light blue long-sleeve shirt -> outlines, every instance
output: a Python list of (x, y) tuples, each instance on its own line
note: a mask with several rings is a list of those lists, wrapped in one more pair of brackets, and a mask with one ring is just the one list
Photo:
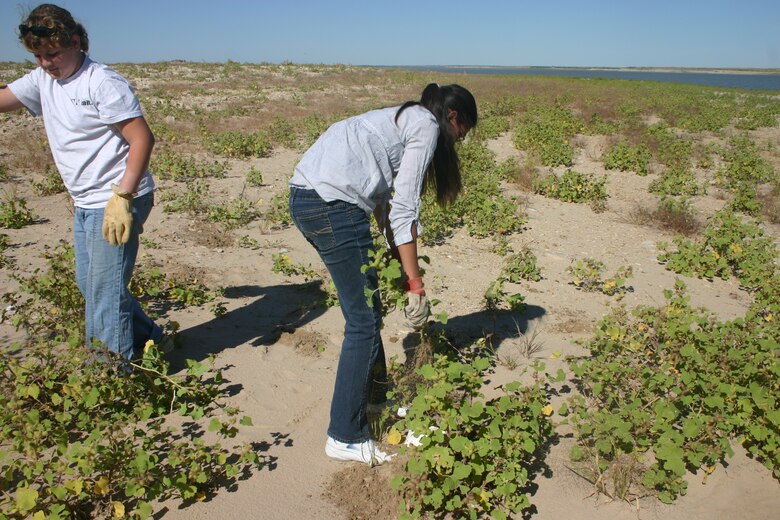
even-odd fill
[(390, 201), (389, 223), (396, 245), (413, 242), (412, 224), (416, 222), (418, 235), (422, 230), (419, 221), (423, 180), (432, 160), (439, 134), (439, 127), (435, 116), (423, 106), (415, 105), (403, 110), (396, 123), (395, 119), (399, 106), (376, 110), (338, 122), (330, 127), (301, 158), (290, 181), (291, 186), (315, 190), (325, 201), (340, 200), (355, 204), (368, 213), (379, 207), (383, 214), (386, 203)]

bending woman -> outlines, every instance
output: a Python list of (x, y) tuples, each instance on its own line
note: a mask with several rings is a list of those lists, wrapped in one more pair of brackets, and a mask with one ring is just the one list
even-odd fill
[[(408, 322), (419, 328), (427, 321), (429, 309), (418, 265), (416, 239), (422, 228), (418, 222), (422, 192), (434, 188), (439, 204), (445, 205), (454, 201), (461, 189), (461, 178), (455, 145), (477, 122), (476, 102), (470, 92), (461, 86), (429, 84), (424, 90), (420, 102), (410, 101), (399, 106), (371, 111), (333, 124), (301, 158), (290, 181), (290, 211), (295, 224), (320, 255), (335, 283), (346, 324), (336, 377), (325, 450), (330, 458), (377, 464), (389, 459), (388, 455), (378, 450), (370, 437), (366, 412), (368, 402), (377, 403), (384, 401), (383, 383), (386, 378), (385, 356), (381, 336), (381, 307), (376, 270), (360, 271), (369, 260), (368, 253), (373, 245), (369, 219), (372, 211), (394, 254), (399, 257), (408, 280), (409, 302), (405, 310)], [(368, 307), (366, 288), (374, 293), (373, 307)]]

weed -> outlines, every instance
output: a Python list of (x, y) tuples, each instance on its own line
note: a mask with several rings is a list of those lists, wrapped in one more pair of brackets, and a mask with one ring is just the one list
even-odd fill
[(678, 237), (674, 239), (674, 248), (665, 243), (659, 244), (660, 254), (659, 261), (665, 264), (666, 268), (680, 274), (703, 277), (711, 280), (716, 277), (727, 279), (733, 275), (748, 289), (755, 290), (772, 274), (778, 256), (777, 249), (773, 239), (765, 235), (763, 230), (755, 221), (744, 219), (732, 211), (723, 210), (710, 217), (701, 239), (696, 242)]
[(44, 177), (38, 181), (31, 181), (31, 186), (35, 194), (42, 196), (47, 196), (65, 192), (66, 189), (58, 170), (52, 166), (51, 166), (46, 169)]
[(518, 381), (500, 387), (501, 397), (487, 400), (481, 392), (484, 382), (484, 374), (490, 365), (488, 358), (480, 357), (469, 363), (452, 362), (443, 356), (437, 356), (432, 363), (421, 367), (417, 372), (419, 378), (414, 398), (405, 417), (388, 433), (387, 442), (400, 443), (402, 430), (419, 438), (418, 446), (400, 449), (409, 456), (404, 472), (393, 479), (391, 485), (403, 495), (400, 519), (431, 517), (475, 518), (479, 517), (506, 518), (530, 507), (530, 497), (524, 490), (533, 478), (529, 470), (552, 435), (552, 428), (547, 413), (545, 392), (540, 386), (524, 387)]
[(644, 176), (648, 175), (651, 154), (648, 148), (644, 145), (632, 146), (625, 142), (621, 142), (608, 148), (603, 154), (602, 159), (605, 169), (610, 170), (633, 171), (639, 175)]
[(777, 349), (777, 331), (770, 320), (753, 315), (730, 322), (720, 322), (703, 309), (691, 309), (684, 284), (678, 280), (673, 290), (665, 291), (667, 304), (661, 308), (639, 307), (629, 314), (622, 306), (615, 309), (599, 323), (595, 338), (586, 344), (591, 356), (569, 362), (583, 394), (570, 400), (571, 422), (575, 429), (578, 444), (571, 451), (571, 458), (588, 469), (584, 475), (593, 481), (598, 491), (620, 499), (637, 498), (652, 492), (667, 504), (687, 490), (686, 473), (703, 469), (708, 475), (723, 458), (733, 455), (732, 442), (738, 439), (778, 477), (780, 462), (776, 448), (780, 439), (769, 417), (777, 411), (772, 395)]
[(602, 278), (606, 266), (601, 262), (592, 258), (585, 258), (577, 261), (574, 265), (567, 268), (567, 272), (572, 276), (571, 284), (578, 288), (588, 292), (600, 292), (610, 296), (615, 295), (622, 296), (632, 288), (626, 286), (626, 280), (632, 276), (632, 270), (631, 266), (625, 266), (618, 268), (615, 274), (610, 278)]
[(27, 203), (26, 199), (12, 195), (6, 195), (6, 200), (0, 203), (0, 227), (14, 229), (20, 229), (28, 225), (34, 224), (37, 218), (31, 210), (27, 208)]
[(250, 201), (242, 197), (238, 197), (223, 204), (217, 204), (213, 205), (208, 208), (208, 220), (218, 223), (226, 230), (230, 230), (244, 226), (257, 218), (258, 214), (254, 204)]
[(537, 259), (534, 253), (528, 247), (523, 247), (520, 251), (507, 258), (506, 262), (501, 274), (503, 278), (513, 283), (517, 283), (523, 280), (533, 281), (537, 281), (541, 280), (541, 271), (537, 265)]
[(206, 200), (208, 195), (208, 184), (202, 179), (198, 179), (194, 181), (187, 182), (184, 188), (169, 190), (163, 192), (162, 201), (167, 202), (162, 211), (168, 213), (177, 213), (181, 212), (194, 214), (198, 214), (206, 212), (208, 207)]
[(272, 254), (273, 261), (272, 272), (283, 274), (286, 276), (303, 276), (306, 281), (314, 279), (320, 278), (319, 274), (310, 267), (307, 267), (302, 264), (297, 264), (293, 263), (291, 258), (287, 255), (282, 253)]
[(238, 246), (244, 248), (255, 250), (259, 249), (261, 246), (259, 242), (255, 239), (247, 235), (241, 235), (237, 241)]
[(537, 193), (566, 202), (580, 203), (584, 202), (603, 201), (607, 199), (606, 186), (606, 176), (598, 178), (594, 175), (567, 170), (562, 176), (551, 174), (537, 180), (534, 184), (534, 189)]
[(215, 154), (230, 157), (244, 158), (249, 157), (267, 157), (271, 151), (271, 144), (267, 135), (258, 132), (250, 134), (246, 134), (238, 131), (225, 131), (217, 133), (207, 133), (204, 139), (204, 146), (210, 151)]
[[(110, 352), (78, 347), (63, 349), (50, 343), (22, 349), (16, 346), (0, 358), (0, 386), (9, 390), (0, 393), (0, 443), (6, 448), (0, 460), (0, 486), (16, 491), (0, 496), (0, 516), (43, 518), (120, 517), (147, 518), (154, 512), (152, 504), (166, 499), (200, 500), (213, 490), (233, 485), (241, 474), (263, 465), (255, 450), (248, 445), (224, 448), (218, 443), (187, 439), (194, 432), (205, 432), (201, 419), (208, 420), (208, 429), (225, 438), (234, 438), (240, 425), (252, 425), (249, 417), (238, 418), (240, 411), (221, 403), (226, 396), (221, 373), (208, 364), (188, 360), (185, 374), (167, 377), (168, 363), (163, 360), (152, 341), (148, 343), (141, 358), (130, 363), (132, 370), (125, 370), (126, 362), (113, 357)], [(185, 423), (165, 419), (173, 409), (190, 419)]]
[(205, 161), (199, 162), (193, 156), (186, 157), (174, 151), (164, 151), (155, 155), (151, 163), (150, 168), (160, 180), (189, 181), (194, 179), (215, 178), (223, 178), (228, 167), (227, 162), (221, 163), (215, 161), (210, 163)]
[(263, 176), (261, 171), (255, 167), (251, 167), (247, 173), (245, 178), (247, 185), (254, 187), (260, 187), (264, 185)]
[(273, 196), (270, 202), (270, 206), (264, 214), (264, 219), (272, 229), (282, 229), (288, 227), (293, 223), (289, 208), (289, 201), (288, 203), (289, 192), (285, 190)]

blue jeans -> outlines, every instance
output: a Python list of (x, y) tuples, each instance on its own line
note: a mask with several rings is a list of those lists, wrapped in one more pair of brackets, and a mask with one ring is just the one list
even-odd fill
[[(326, 202), (313, 190), (290, 188), (290, 212), (297, 227), (317, 251), (327, 268), (337, 289), (340, 305), (345, 321), (344, 337), (338, 365), (330, 415), (328, 435), (338, 441), (347, 443), (362, 442), (370, 439), (366, 410), (367, 401), (380, 402), (385, 401), (386, 372), (385, 357), (381, 336), (381, 303), (379, 295), (377, 273), (373, 268), (361, 273), (361, 267), (369, 262), (368, 253), (373, 246), (369, 216), (356, 205), (341, 201)], [(373, 291), (373, 307), (368, 306), (366, 289)]]
[(149, 338), (159, 342), (164, 332), (143, 311), (128, 289), (137, 255), (140, 235), (144, 224), (154, 204), (153, 193), (133, 199), (133, 228), (128, 243), (112, 247), (102, 236), (103, 209), (87, 209), (76, 207), (74, 217), (74, 244), (76, 264), (76, 282), (86, 301), (86, 337), (88, 346), (96, 339), (110, 350), (128, 359), (132, 359), (134, 350), (142, 348)]

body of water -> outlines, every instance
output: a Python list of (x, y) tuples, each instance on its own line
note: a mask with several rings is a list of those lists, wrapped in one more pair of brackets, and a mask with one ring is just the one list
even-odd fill
[(780, 74), (747, 74), (692, 72), (642, 71), (636, 70), (546, 68), (480, 67), (434, 66), (409, 66), (400, 68), (421, 71), (430, 71), (460, 74), (500, 74), (573, 77), (582, 78), (603, 78), (684, 83), (720, 87), (738, 88), (742, 89), (780, 91)]

